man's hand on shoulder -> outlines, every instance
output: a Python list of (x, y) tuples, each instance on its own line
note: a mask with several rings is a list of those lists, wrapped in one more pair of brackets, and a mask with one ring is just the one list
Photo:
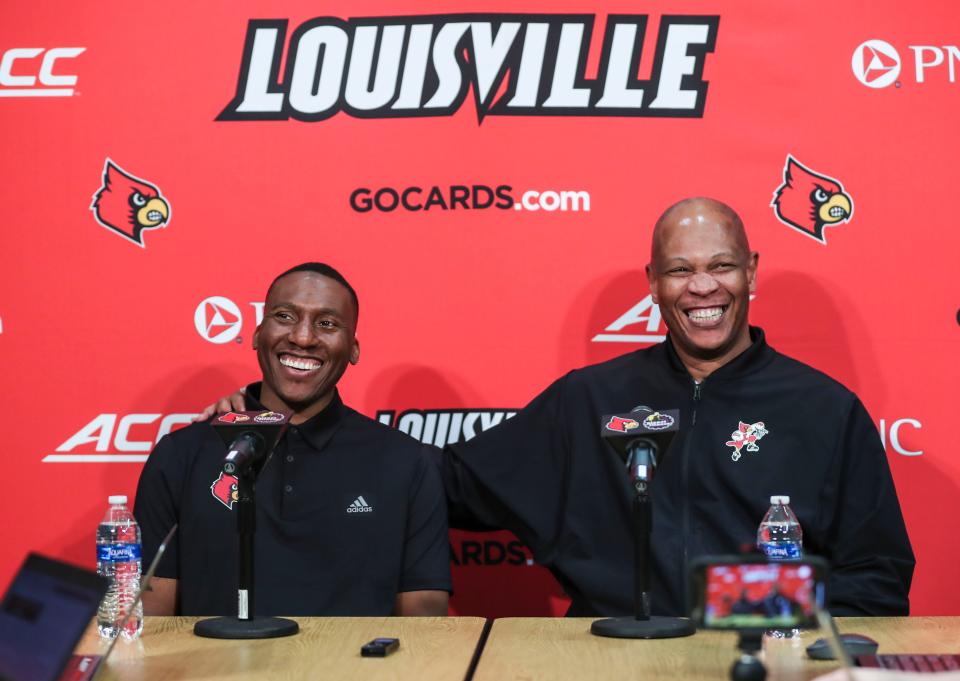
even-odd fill
[(424, 590), (397, 593), (394, 615), (401, 616), (446, 616), (448, 612), (448, 605), (449, 595), (447, 591), (437, 590)]
[(231, 411), (246, 411), (246, 405), (245, 398), (246, 388), (242, 386), (239, 390), (227, 396), (221, 398), (214, 403), (209, 405), (199, 414), (193, 418), (192, 422), (200, 422), (208, 420), (216, 415), (224, 414)]

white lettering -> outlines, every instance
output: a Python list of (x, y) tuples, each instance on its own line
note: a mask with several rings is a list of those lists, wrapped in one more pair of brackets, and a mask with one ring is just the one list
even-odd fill
[(910, 457), (923, 455), (924, 450), (909, 450), (900, 442), (900, 428), (904, 426), (909, 426), (916, 430), (922, 429), (922, 425), (920, 421), (912, 418), (903, 418), (895, 421), (887, 428), (885, 419), (880, 419), (879, 426), (882, 444), (886, 450), (888, 438), (891, 448), (899, 454)]
[(75, 86), (79, 78), (75, 75), (54, 75), (53, 70), (56, 60), (62, 58), (73, 58), (84, 52), (86, 48), (67, 47), (50, 49), (44, 56), (39, 74), (39, 80), (43, 85), (52, 86)]
[(478, 97), (481, 103), (486, 103), (495, 93), (491, 91), (500, 72), (503, 62), (519, 31), (521, 25), (516, 22), (506, 22), (502, 24), (496, 38), (492, 38), (492, 28), (490, 22), (477, 22), (472, 24), (472, 33), (478, 85)]
[(257, 28), (254, 32), (250, 63), (247, 72), (247, 77), (243, 100), (237, 107), (238, 112), (280, 112), (283, 107), (283, 92), (269, 92), (270, 78), (278, 36), (278, 28)]
[(433, 63), (439, 79), (439, 84), (432, 98), (425, 104), (425, 108), (446, 108), (452, 105), (460, 91), (462, 83), (462, 76), (459, 64), (456, 59), (457, 46), (469, 27), (468, 23), (459, 22), (448, 24), (442, 27), (438, 33), (433, 50)]
[(162, 420), (156, 438), (157, 442), (172, 431), (174, 426), (179, 425), (185, 425), (191, 423), (193, 419), (198, 414), (190, 413), (176, 413), (165, 416)]
[(956, 82), (955, 75), (955, 63), (960, 61), (960, 48), (957, 46), (945, 46), (949, 56), (948, 64), (949, 80), (950, 84)]
[(373, 110), (386, 106), (396, 92), (397, 78), (405, 31), (404, 26), (387, 26), (383, 28), (383, 33), (372, 87), (368, 89), (367, 85), (370, 81), (374, 54), (379, 26), (359, 26), (355, 30), (353, 47), (345, 92), (345, 101), (352, 107), (359, 110)]
[(689, 45), (706, 45), (709, 35), (709, 27), (701, 24), (671, 24), (668, 28), (657, 94), (649, 107), (656, 109), (687, 109), (692, 110), (696, 109), (699, 92), (695, 90), (682, 90), (681, 85), (683, 77), (694, 75), (698, 59), (688, 55)]
[(101, 452), (108, 451), (117, 417), (117, 414), (101, 414), (94, 419), (57, 448), (58, 453), (70, 451), (81, 445), (97, 442), (96, 451)]
[(397, 429), (405, 433), (418, 440), (422, 441), (422, 437), (424, 428), (424, 419), (422, 414), (414, 412), (403, 414), (397, 424)]
[(658, 305), (653, 302), (652, 295), (648, 295), (619, 317), (604, 330), (618, 332), (627, 327), (636, 324), (646, 322), (645, 334), (621, 334), (617, 333), (599, 334), (593, 338), (591, 342), (659, 342), (665, 339), (665, 335), (661, 329), (661, 313)]
[[(300, 38), (297, 46), (296, 55), (290, 86), (289, 102), (294, 109), (305, 114), (317, 114), (327, 111), (337, 103), (342, 82), (348, 44), (348, 36), (339, 26), (321, 25), (307, 30)], [(321, 49), (323, 54), (321, 61)]]
[[(915, 59), (916, 79), (919, 84), (925, 82), (924, 69), (929, 68), (936, 67), (944, 62), (944, 54), (937, 46), (908, 46), (914, 51)], [(933, 54), (933, 61), (925, 61), (922, 55), (926, 52)]]
[(121, 419), (117, 430), (114, 443), (117, 451), (122, 452), (149, 452), (153, 444), (153, 440), (143, 441), (131, 441), (129, 438), (129, 432), (132, 426), (141, 424), (145, 425), (155, 422), (162, 414), (128, 414)]
[(574, 87), (579, 69), (584, 27), (583, 23), (565, 23), (562, 27), (550, 96), (544, 102), (544, 107), (571, 108), (585, 108), (589, 105), (590, 89)]
[(535, 107), (537, 103), (537, 95), (542, 74), (542, 70), (549, 25), (544, 23), (530, 23), (526, 29), (516, 90), (508, 106), (513, 107)]
[(636, 73), (631, 73), (632, 59), (636, 46), (636, 37), (638, 28), (637, 24), (616, 24), (614, 31), (606, 74), (606, 82), (603, 95), (597, 103), (597, 107), (624, 108), (642, 108), (644, 93), (642, 88), (629, 88), (629, 81), (636, 78)]
[(549, 212), (555, 211), (556, 209), (560, 207), (560, 197), (558, 193), (549, 189), (548, 191), (540, 193), (539, 203), (540, 207)]
[(255, 321), (256, 327), (263, 323), (264, 311), (265, 302), (250, 302), (249, 304), (254, 308), (255, 314)]
[(569, 210), (576, 211), (582, 211), (586, 212), (590, 211), (590, 196), (589, 192), (583, 191), (563, 191), (560, 193), (561, 203), (561, 210), (565, 211)]
[(393, 105), (392, 109), (415, 109), (420, 107), (421, 103), (433, 26), (428, 24), (419, 24), (411, 27), (410, 39), (408, 45), (400, 93), (399, 97)]
[(37, 56), (43, 52), (43, 48), (11, 48), (5, 52), (0, 62), (0, 85), (12, 87), (28, 87), (33, 86), (36, 82), (36, 76), (13, 76), (12, 71), (14, 62), (19, 59), (31, 59)]

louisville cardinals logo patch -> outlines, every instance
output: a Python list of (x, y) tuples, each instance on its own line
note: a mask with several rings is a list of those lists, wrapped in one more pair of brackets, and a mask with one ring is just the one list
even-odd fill
[(824, 228), (851, 220), (853, 212), (853, 202), (838, 180), (813, 171), (799, 163), (795, 158), (788, 154), (783, 173), (783, 182), (775, 191), (771, 204), (778, 219), (785, 224), (816, 240), (825, 245)]
[(145, 247), (142, 234), (144, 230), (166, 227), (170, 219), (170, 207), (156, 186), (132, 175), (115, 164), (108, 158), (105, 162), (101, 186), (94, 195), (90, 209), (98, 223), (143, 248)]
[(638, 428), (640, 424), (637, 420), (630, 418), (624, 418), (617, 416), (612, 416), (609, 421), (605, 425), (606, 429), (617, 432), (626, 432)]
[(758, 443), (768, 432), (763, 421), (750, 424), (740, 421), (737, 429), (731, 433), (731, 439), (724, 444), (733, 448), (734, 450), (731, 454), (732, 460), (736, 462), (742, 457), (742, 451), (753, 452), (759, 451)]
[(210, 489), (213, 497), (225, 505), (227, 508), (232, 510), (233, 506), (238, 500), (238, 481), (236, 477), (231, 475), (227, 475), (221, 472), (217, 480), (213, 482)]

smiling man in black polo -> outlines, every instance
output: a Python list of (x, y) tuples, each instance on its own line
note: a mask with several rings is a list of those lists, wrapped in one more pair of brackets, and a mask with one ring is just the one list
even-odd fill
[[(357, 295), (344, 278), (328, 265), (305, 263), (278, 276), (267, 291), (264, 319), (253, 337), (264, 382), (248, 387), (248, 406), (288, 413), (291, 425), (260, 474), (257, 485), (256, 582), (258, 615), (445, 615), (450, 587), (446, 511), (439, 475), (419, 443), (354, 411), (341, 402), (335, 386), (348, 366), (359, 360), (359, 343), (355, 334), (358, 315)], [(222, 442), (207, 423), (197, 423), (161, 439), (145, 465), (138, 485), (135, 514), (142, 528), (144, 560), (150, 562), (168, 529), (177, 521), (181, 529), (157, 570), (153, 591), (144, 596), (146, 614), (236, 615), (237, 551), (234, 481), (220, 473), (225, 452)]]

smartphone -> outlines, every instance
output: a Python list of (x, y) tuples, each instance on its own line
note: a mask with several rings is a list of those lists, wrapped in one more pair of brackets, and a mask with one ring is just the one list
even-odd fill
[(366, 657), (384, 657), (395, 651), (399, 648), (399, 639), (395, 638), (376, 638), (361, 647), (361, 656)]
[(760, 555), (702, 557), (693, 562), (691, 572), (692, 618), (700, 628), (728, 630), (751, 630), (817, 628), (817, 610), (825, 607), (827, 563), (822, 559), (813, 556), (791, 561), (772, 561)]

